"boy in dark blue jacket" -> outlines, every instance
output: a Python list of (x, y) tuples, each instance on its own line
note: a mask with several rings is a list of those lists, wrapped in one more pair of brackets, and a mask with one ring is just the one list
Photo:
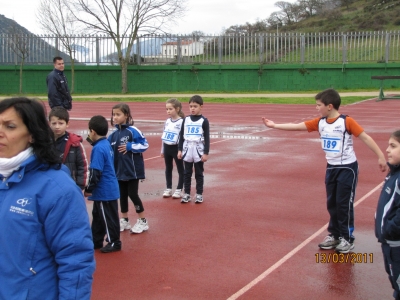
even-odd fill
[(388, 163), (390, 170), (385, 180), (378, 203), (375, 220), (375, 234), (382, 246), (385, 268), (389, 276), (390, 281), (394, 290), (393, 296), (396, 300), (400, 300), (400, 213), (400, 129), (392, 134), (389, 140), (389, 145), (386, 151), (388, 156)]
[[(118, 182), (115, 173), (113, 162), (113, 152), (106, 137), (108, 130), (108, 121), (102, 116), (93, 116), (89, 122), (89, 133), (87, 141), (91, 143), (93, 147), (91, 155), (89, 183), (85, 190), (85, 196), (88, 196), (88, 200), (93, 200), (92, 223), (92, 232), (94, 247), (104, 253), (114, 252), (121, 250), (120, 231), (118, 209), (118, 201), (119, 195)], [(105, 234), (108, 244), (103, 247), (103, 243)]]

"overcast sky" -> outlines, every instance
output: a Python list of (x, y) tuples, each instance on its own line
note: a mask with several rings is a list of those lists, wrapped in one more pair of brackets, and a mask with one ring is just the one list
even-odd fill
[[(170, 29), (171, 33), (181, 34), (190, 33), (196, 30), (202, 31), (206, 34), (218, 34), (225, 28), (235, 25), (245, 24), (246, 22), (253, 23), (258, 19), (266, 19), (272, 12), (280, 10), (273, 5), (279, 0), (187, 0), (188, 6), (188, 11), (185, 17), (175, 26)], [(33, 33), (38, 34), (43, 33), (36, 21), (36, 12), (41, 0), (0, 0), (0, 13), (6, 17), (12, 19)], [(294, 3), (297, 0), (286, 0), (286, 2)]]

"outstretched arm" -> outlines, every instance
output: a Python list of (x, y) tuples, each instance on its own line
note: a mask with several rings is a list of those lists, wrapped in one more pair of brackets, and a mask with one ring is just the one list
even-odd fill
[(367, 145), (369, 149), (371, 149), (378, 157), (378, 164), (381, 171), (383, 172), (387, 171), (388, 167), (387, 166), (385, 157), (383, 153), (380, 149), (379, 147), (373, 139), (367, 134), (366, 134), (364, 130), (358, 137)]
[(307, 130), (307, 128), (304, 122), (295, 124), (293, 123), (276, 124), (271, 120), (262, 117), (262, 120), (266, 127), (277, 129), (291, 131), (296, 131)]

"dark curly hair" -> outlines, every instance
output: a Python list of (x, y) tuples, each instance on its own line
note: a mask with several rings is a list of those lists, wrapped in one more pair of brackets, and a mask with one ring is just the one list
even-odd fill
[(26, 126), (33, 139), (31, 144), (35, 155), (39, 160), (41, 162), (57, 168), (57, 169), (61, 167), (61, 160), (56, 149), (52, 131), (48, 124), (46, 116), (46, 110), (43, 104), (39, 101), (23, 97), (18, 97), (14, 98), (10, 98), (0, 101), (0, 114), (8, 109), (13, 108)]

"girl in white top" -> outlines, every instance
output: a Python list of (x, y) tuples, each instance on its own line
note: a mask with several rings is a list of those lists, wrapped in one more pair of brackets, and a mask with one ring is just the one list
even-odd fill
[[(165, 162), (166, 189), (163, 194), (164, 198), (170, 197), (175, 198), (181, 198), (184, 176), (184, 169), (183, 160), (177, 158), (180, 132), (184, 115), (181, 103), (177, 99), (173, 98), (166, 101), (166, 110), (169, 117), (165, 123), (163, 133), (161, 138), (162, 140), (161, 157), (163, 157)], [(172, 195), (172, 181), (173, 161), (174, 159), (179, 174), (177, 187), (174, 193)]]

